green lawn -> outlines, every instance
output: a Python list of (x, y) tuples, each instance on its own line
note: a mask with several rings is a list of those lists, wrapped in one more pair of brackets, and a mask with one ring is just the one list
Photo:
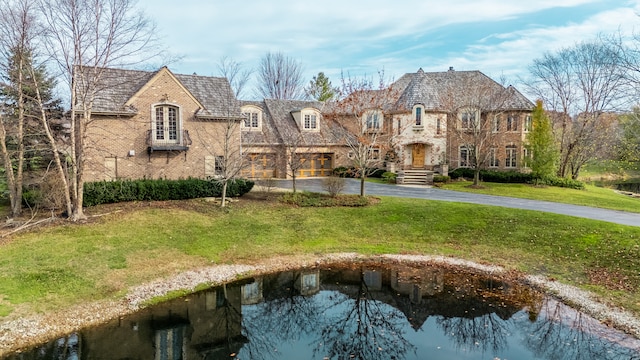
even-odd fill
[[(365, 207), (299, 208), (274, 202), (241, 200), (227, 209), (215, 208), (209, 203), (194, 199), (187, 208), (162, 208), (144, 207), (101, 217), (96, 223), (81, 225), (70, 224), (17, 235), (0, 247), (0, 314), (15, 316), (62, 308), (79, 302), (122, 296), (129, 287), (166, 275), (215, 263), (237, 263), (281, 255), (356, 252), (364, 254), (400, 253), (445, 255), (486, 263), (491, 263), (530, 273), (547, 275), (564, 282), (588, 288), (617, 304), (640, 314), (640, 227), (631, 227), (558, 215), (468, 204), (383, 197), (378, 204)], [(626, 289), (607, 289), (590, 279), (592, 269), (608, 282), (629, 284)], [(101, 212), (100, 207), (89, 212)]]
[(442, 186), (443, 189), (494, 195), (498, 195), (529, 199), (550, 201), (603, 208), (617, 210), (640, 213), (640, 198), (634, 198), (618, 193), (611, 189), (587, 185), (584, 190), (579, 190), (554, 187), (537, 187), (527, 184), (482, 183), (482, 188), (470, 188), (472, 182), (462, 181), (461, 182), (453, 181)]

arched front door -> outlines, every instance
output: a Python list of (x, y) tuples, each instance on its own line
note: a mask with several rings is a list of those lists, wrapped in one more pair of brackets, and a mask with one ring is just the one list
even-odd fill
[(412, 145), (412, 167), (415, 168), (424, 168), (425, 160), (425, 144), (421, 144), (417, 143)]

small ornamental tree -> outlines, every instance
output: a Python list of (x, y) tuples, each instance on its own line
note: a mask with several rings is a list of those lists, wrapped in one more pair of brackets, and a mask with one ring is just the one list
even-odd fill
[(527, 136), (528, 147), (530, 152), (530, 156), (528, 160), (528, 164), (536, 181), (551, 177), (555, 172), (559, 153), (556, 146), (555, 139), (553, 134), (551, 121), (544, 111), (542, 100), (538, 100), (532, 112), (532, 129)]

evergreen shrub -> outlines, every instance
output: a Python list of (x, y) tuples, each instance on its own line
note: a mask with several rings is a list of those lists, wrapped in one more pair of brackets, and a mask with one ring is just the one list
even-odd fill
[[(208, 180), (189, 178), (188, 179), (174, 180), (159, 179), (155, 180), (144, 179), (140, 180), (125, 180), (93, 182), (85, 183), (83, 202), (84, 206), (92, 206), (103, 204), (130, 201), (149, 201), (180, 200), (207, 197), (221, 197), (223, 184), (215, 180)], [(235, 179), (228, 182), (227, 197), (238, 197), (244, 195), (252, 189), (254, 182), (246, 179)]]

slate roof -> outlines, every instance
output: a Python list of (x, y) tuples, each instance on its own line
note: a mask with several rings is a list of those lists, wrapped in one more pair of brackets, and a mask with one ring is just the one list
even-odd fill
[[(101, 68), (102, 74), (98, 86), (92, 111), (98, 113), (116, 113), (133, 115), (139, 110), (126, 105), (127, 101), (155, 76), (162, 69), (155, 71), (146, 71), (105, 68)], [(196, 117), (209, 118), (241, 118), (239, 104), (226, 78), (191, 75), (173, 74), (176, 78), (204, 107), (196, 112)]]
[(319, 120), (320, 131), (301, 131), (293, 115), (294, 112), (302, 110), (306, 108), (313, 108), (317, 110), (322, 114), (324, 103), (313, 101), (265, 99), (263, 102), (247, 101), (242, 101), (240, 105), (253, 105), (263, 109), (262, 126), (262, 131), (243, 131), (242, 136), (242, 142), (246, 145), (284, 145), (289, 142), (301, 140), (299, 146), (321, 146), (334, 145), (342, 143), (341, 138), (343, 132), (342, 128), (333, 121), (322, 116)]
[[(474, 86), (481, 86), (496, 93), (504, 91), (504, 87), (480, 71), (459, 71), (451, 70), (443, 72), (425, 72), (421, 68), (415, 73), (408, 73), (404, 75), (393, 84), (393, 88), (401, 93), (396, 104), (396, 109), (400, 111), (410, 111), (415, 104), (423, 104), (426, 110), (440, 111), (446, 107), (442, 99), (447, 91), (456, 94), (465, 94)], [(501, 101), (500, 110), (531, 110), (535, 105), (511, 85), (505, 89), (509, 95), (505, 101)]]
[(240, 101), (240, 106), (251, 105), (255, 106), (261, 109), (262, 113), (262, 122), (261, 131), (250, 130), (252, 131), (244, 130), (242, 132), (242, 143), (248, 145), (268, 145), (281, 144), (282, 141), (274, 123), (273, 119), (268, 111), (264, 101)]

